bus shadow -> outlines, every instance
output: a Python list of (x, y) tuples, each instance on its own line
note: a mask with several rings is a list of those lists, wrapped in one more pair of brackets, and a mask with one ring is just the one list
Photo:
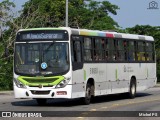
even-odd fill
[[(40, 106), (41, 107), (69, 107), (83, 105), (83, 104), (80, 99), (48, 99), (47, 102), (47, 104), (43, 106)], [(120, 94), (106, 95), (94, 97), (91, 102), (91, 104), (104, 103), (114, 101), (116, 101), (129, 99), (131, 98), (128, 98), (127, 94), (121, 93), (123, 94)], [(13, 102), (10, 103), (14, 106), (27, 106), (25, 107), (29, 106), (27, 107), (32, 106), (36, 106), (38, 107), (39, 105), (37, 104), (36, 100), (33, 99), (29, 100), (24, 100), (26, 99), (22, 100)], [(153, 94), (143, 93), (137, 93), (136, 97), (135, 99), (140, 97), (144, 97), (152, 95)]]
[[(94, 98), (92, 101), (92, 104), (99, 103), (107, 102), (116, 101), (130, 99), (128, 95), (129, 94), (123, 93), (119, 94), (117, 94), (107, 95), (95, 97)], [(137, 93), (135, 99), (141, 97), (146, 97), (151, 95), (153, 94), (145, 93)]]
[(25, 107), (29, 106), (28, 107), (32, 106), (39, 107), (37, 106), (44, 107), (70, 107), (75, 106), (82, 105), (79, 101), (81, 100), (77, 99), (47, 99), (47, 104), (45, 105), (40, 105), (42, 106), (38, 105), (39, 104), (35, 101), (37, 100), (32, 99), (30, 100), (23, 100), (12, 102), (10, 103), (14, 106), (27, 106)]

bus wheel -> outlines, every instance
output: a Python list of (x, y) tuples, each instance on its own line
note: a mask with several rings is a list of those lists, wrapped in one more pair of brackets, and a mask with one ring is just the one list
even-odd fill
[(85, 96), (83, 99), (83, 103), (86, 105), (89, 105), (91, 100), (91, 85), (88, 83), (86, 87), (86, 91)]
[(41, 105), (46, 105), (47, 101), (47, 99), (39, 99), (41, 98), (37, 99), (36, 100), (39, 106), (40, 105), (43, 106)]
[(131, 80), (130, 86), (129, 97), (133, 99), (134, 97), (135, 99), (136, 91), (136, 81), (135, 80)]

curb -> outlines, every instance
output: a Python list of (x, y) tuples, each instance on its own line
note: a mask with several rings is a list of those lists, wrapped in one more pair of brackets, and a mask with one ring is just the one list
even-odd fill
[(0, 95), (13, 95), (15, 93), (12, 91), (0, 91)]
[(160, 87), (160, 84), (156, 84), (155, 87)]

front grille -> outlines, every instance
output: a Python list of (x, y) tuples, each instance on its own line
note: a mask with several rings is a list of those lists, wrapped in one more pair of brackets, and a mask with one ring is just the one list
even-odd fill
[(23, 79), (29, 83), (51, 83), (55, 81), (56, 80), (58, 79), (56, 78), (45, 78), (39, 79), (35, 78), (37, 79), (25, 78)]
[(31, 90), (31, 93), (35, 95), (46, 95), (50, 93), (50, 90), (46, 91), (41, 91)]
[[(30, 87), (39, 87), (39, 85), (27, 85)], [(53, 87), (53, 85), (43, 85), (43, 87)]]
[(47, 77), (25, 77), (21, 76), (17, 78), (19, 79), (18, 80), (25, 85), (29, 86), (30, 87), (52, 87), (58, 83), (65, 78), (63, 76), (59, 76)]

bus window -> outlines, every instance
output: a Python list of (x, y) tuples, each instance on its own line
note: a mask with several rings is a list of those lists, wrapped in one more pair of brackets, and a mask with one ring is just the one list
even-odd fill
[(102, 51), (102, 61), (106, 60), (105, 59), (105, 39), (101, 39)]
[(131, 61), (135, 61), (136, 60), (135, 53), (135, 42), (133, 41), (129, 41), (128, 48), (128, 60)]
[(154, 61), (154, 51), (153, 53), (154, 49), (153, 43), (149, 42), (147, 42), (146, 45), (146, 61)]
[(124, 43), (125, 45), (124, 41), (120, 40), (118, 40), (117, 43), (117, 60), (120, 61), (124, 61), (125, 59), (125, 54), (126, 56), (125, 52), (125, 48), (124, 50), (125, 46)]
[[(28, 61), (27, 62), (31, 64), (34, 64), (35, 61), (39, 61), (39, 53), (38, 48), (39, 50), (38, 46), (33, 44), (34, 45), (30, 44), (32, 45), (29, 45), (27, 52), (28, 51), (27, 57), (25, 57), (29, 59), (27, 59)], [(25, 53), (25, 51), (23, 48), (22, 52)], [(24, 56), (23, 54), (22, 56)]]
[(138, 61), (145, 61), (145, 42), (138, 42), (138, 46), (137, 55)]
[(93, 44), (95, 49), (94, 50), (94, 60), (97, 61), (101, 61), (105, 60), (105, 39), (101, 38), (96, 38), (95, 40), (94, 38)]
[(73, 41), (73, 62), (82, 62), (81, 55), (81, 46), (80, 41)]
[(109, 45), (108, 44), (108, 39), (106, 39), (105, 42), (105, 60), (109, 60), (108, 49)]
[(91, 38), (84, 38), (84, 60), (87, 61), (92, 61), (93, 60), (92, 55), (92, 49)]
[(116, 41), (113, 39), (108, 39), (108, 42), (109, 46), (108, 44), (109, 48), (108, 54), (109, 56), (109, 61), (115, 61), (116, 59), (116, 54), (117, 56), (116, 51)]
[(102, 49), (101, 39), (95, 39), (95, 60), (98, 61), (102, 59), (102, 54), (101, 47)]
[[(15, 51), (16, 55), (15, 53), (16, 63), (17, 65), (22, 64), (24, 64), (25, 60), (24, 62), (25, 58), (25, 54), (20, 54), (25, 51), (25, 47), (23, 46), (24, 47), (16, 46), (16, 53)], [(22, 52), (21, 53), (21, 51), (22, 51)]]

